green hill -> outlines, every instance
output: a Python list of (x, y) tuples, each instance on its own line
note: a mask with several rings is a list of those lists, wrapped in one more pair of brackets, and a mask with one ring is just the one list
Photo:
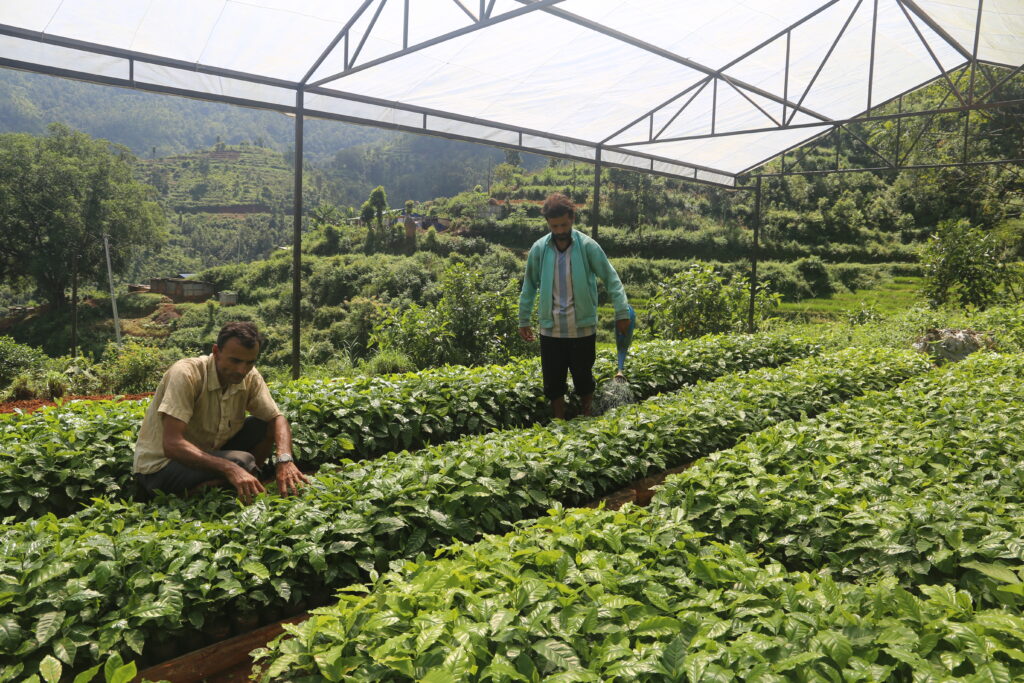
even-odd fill
[[(291, 160), (274, 150), (245, 143), (238, 145), (227, 145), (220, 143), (214, 147), (185, 154), (138, 161), (138, 176), (155, 187), (160, 194), (165, 206), (177, 212), (195, 213), (200, 212), (233, 214), (270, 213), (274, 208), (291, 210), (291, 198), (293, 190), (293, 174)], [(305, 184), (311, 184), (308, 176)]]
[[(0, 131), (42, 133), (50, 122), (59, 121), (79, 130), (129, 147), (139, 157), (152, 157), (183, 153), (212, 146), (221, 141), (228, 144), (248, 142), (285, 151), (293, 144), (294, 120), (279, 113), (89, 83), (0, 68)], [(328, 158), (340, 149), (381, 139), (388, 134), (380, 129), (311, 119), (306, 125), (304, 146), (308, 159)]]

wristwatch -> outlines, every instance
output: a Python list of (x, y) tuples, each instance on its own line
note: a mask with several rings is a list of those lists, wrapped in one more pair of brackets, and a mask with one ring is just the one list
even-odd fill
[(272, 462), (275, 466), (282, 463), (293, 462), (295, 461), (291, 453), (278, 453), (272, 458)]

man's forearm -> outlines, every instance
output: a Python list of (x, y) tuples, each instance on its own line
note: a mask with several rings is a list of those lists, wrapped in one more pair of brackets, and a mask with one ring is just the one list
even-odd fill
[(284, 415), (278, 415), (274, 420), (272, 424), (274, 431), (274, 439), (278, 453), (286, 453), (294, 455), (290, 425)]
[(185, 439), (182, 439), (174, 443), (165, 445), (164, 452), (165, 456), (186, 466), (215, 472), (224, 473), (238, 466), (231, 461), (211, 455)]

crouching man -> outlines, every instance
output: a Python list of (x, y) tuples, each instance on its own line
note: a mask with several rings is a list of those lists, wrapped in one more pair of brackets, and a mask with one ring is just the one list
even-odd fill
[(290, 425), (273, 400), (262, 376), (254, 367), (263, 340), (254, 324), (247, 322), (230, 322), (221, 329), (210, 355), (179, 360), (168, 369), (156, 390), (143, 421), (135, 449), (133, 471), (140, 488), (147, 496), (158, 490), (175, 494), (184, 494), (210, 486), (232, 485), (242, 500), (248, 502), (264, 490), (259, 474), (276, 444), (276, 454), (272, 459), (279, 491), (285, 495), (295, 493), (306, 480), (293, 461)]

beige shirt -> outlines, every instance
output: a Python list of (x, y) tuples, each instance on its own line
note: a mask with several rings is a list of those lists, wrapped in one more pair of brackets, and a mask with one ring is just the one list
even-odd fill
[(281, 414), (260, 373), (254, 367), (239, 384), (231, 384), (223, 391), (216, 372), (214, 356), (210, 355), (180, 360), (169, 368), (154, 394), (143, 421), (135, 448), (133, 472), (147, 474), (159, 471), (170, 461), (163, 453), (163, 426), (162, 415), (169, 415), (187, 423), (184, 435), (186, 440), (206, 451), (217, 450), (242, 429), (246, 411), (263, 421), (269, 421)]

